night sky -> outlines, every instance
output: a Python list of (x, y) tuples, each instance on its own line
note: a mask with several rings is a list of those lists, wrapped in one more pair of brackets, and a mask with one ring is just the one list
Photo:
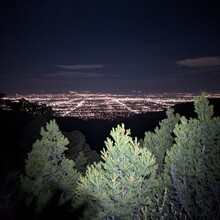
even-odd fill
[(19, 93), (46, 92), (81, 91), (121, 93), (140, 90), (144, 92), (181, 92), (220, 91), (220, 1), (216, 0), (167, 0), (86, 0), (25, 0), (15, 1), (5, 0), (0, 2), (0, 91), (9, 94)]

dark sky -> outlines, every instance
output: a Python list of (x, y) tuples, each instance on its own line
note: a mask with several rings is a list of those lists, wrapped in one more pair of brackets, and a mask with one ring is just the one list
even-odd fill
[(0, 91), (8, 94), (19, 93), (27, 93), (43, 91), (52, 92), (58, 92), (72, 90), (88, 90), (94, 92), (118, 92), (122, 93), (140, 89), (144, 92), (179, 92), (220, 91), (220, 0), (168, 0), (87, 0), (19, 0), (15, 1), (5, 0), (0, 2)]

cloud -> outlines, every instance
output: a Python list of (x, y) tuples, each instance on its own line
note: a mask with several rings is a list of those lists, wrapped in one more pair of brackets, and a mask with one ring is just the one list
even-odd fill
[(87, 64), (85, 65), (56, 65), (54, 66), (65, 70), (84, 70), (93, 69), (97, 69), (104, 68), (104, 65), (102, 64), (90, 64), (92, 65)]
[[(103, 64), (86, 64), (82, 65), (55, 65), (55, 67), (57, 67), (61, 69), (60, 71), (54, 73), (48, 74), (44, 74), (44, 77), (57, 78), (59, 77), (60, 78), (72, 79), (77, 78), (93, 78), (112, 77), (117, 77), (120, 75), (112, 74), (108, 74), (100, 73), (100, 69), (104, 68), (106, 66)], [(97, 71), (98, 72), (93, 72), (93, 71)]]
[(220, 57), (218, 56), (214, 56), (216, 57), (207, 57), (193, 58), (182, 60), (176, 61), (176, 64), (180, 66), (183, 66), (191, 68), (206, 68), (211, 67), (220, 66)]
[(108, 75), (97, 73), (85, 72), (81, 72), (65, 71), (58, 71), (60, 72), (49, 74), (44, 74), (44, 76), (49, 77), (55, 77), (72, 78), (94, 78), (110, 76), (111, 77), (116, 77), (120, 75)]
[(59, 72), (58, 72), (50, 74), (44, 74), (44, 76), (51, 77), (61, 77), (68, 78), (83, 77), (102, 77), (105, 75), (96, 73), (82, 72), (77, 72), (67, 71), (69, 72), (65, 71), (61, 71)]

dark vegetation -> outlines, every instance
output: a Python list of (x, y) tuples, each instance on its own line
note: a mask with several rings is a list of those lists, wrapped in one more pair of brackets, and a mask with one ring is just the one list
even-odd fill
[[(180, 207), (180, 202), (172, 203), (172, 215), (168, 214), (170, 206), (163, 205), (168, 201), (172, 201), (175, 194), (175, 190), (169, 188), (169, 167), (172, 163), (172, 157), (167, 160), (167, 164), (164, 168), (164, 157), (158, 155), (153, 146), (157, 143), (163, 142), (163, 146), (167, 145), (164, 151), (164, 155), (170, 148), (169, 144), (174, 142), (173, 136), (178, 135), (178, 129), (183, 129), (177, 127), (175, 135), (172, 128), (167, 134), (169, 137), (166, 144), (163, 139), (159, 140), (152, 133), (158, 125), (166, 127), (161, 121), (167, 117), (165, 112), (153, 112), (145, 114), (133, 116), (129, 118), (118, 118), (113, 121), (96, 120), (84, 121), (72, 118), (55, 118), (52, 109), (44, 105), (40, 105), (36, 103), (31, 103), (23, 99), (16, 103), (3, 99), (4, 94), (0, 94), (0, 132), (1, 136), (0, 159), (0, 219), (44, 219), (48, 218), (59, 219), (78, 219), (88, 210), (89, 215), (97, 216), (97, 207), (106, 208), (109, 201), (100, 201), (92, 201), (96, 206), (91, 206), (89, 196), (93, 193), (86, 194), (89, 190), (95, 187), (89, 182), (90, 178), (97, 175), (97, 169), (102, 169), (95, 166), (91, 168), (92, 176), (85, 174), (87, 165), (92, 164), (101, 160), (101, 156), (100, 152), (104, 147), (107, 151), (102, 151), (102, 158), (107, 164), (109, 156), (115, 158), (115, 152), (109, 150), (109, 145), (113, 145), (117, 147), (128, 140), (131, 145), (135, 143), (129, 136), (139, 138), (143, 149), (149, 149), (155, 156), (156, 161), (151, 165), (150, 172), (152, 176), (148, 181), (156, 181), (154, 185), (160, 185), (167, 186), (165, 191), (160, 191), (152, 192), (152, 197), (157, 198), (158, 207), (151, 208), (149, 212), (153, 210), (157, 215), (150, 214), (141, 209), (137, 212), (133, 213), (133, 219), (136, 219), (135, 214), (142, 220), (147, 213), (153, 219), (195, 219), (207, 219), (205, 212), (200, 216), (196, 214), (192, 216), (192, 210), (199, 212), (200, 209), (196, 206), (186, 207)], [(75, 195), (70, 199), (64, 199), (63, 203), (59, 203), (63, 198), (63, 189), (71, 190), (66, 186), (75, 184), (74, 180), (68, 183), (64, 182), (59, 182), (59, 187), (55, 188), (51, 197), (47, 201), (41, 210), (40, 213), (36, 214), (36, 208), (39, 202), (39, 197), (33, 197), (31, 202), (27, 206), (27, 196), (22, 191), (20, 185), (21, 179), (21, 175), (25, 174), (25, 160), (33, 145), (36, 140), (41, 138), (40, 132), (53, 117), (64, 135), (69, 140), (64, 151), (65, 157), (69, 161), (74, 161), (74, 169), (76, 169), (76, 180), (79, 178), (77, 173), (82, 174), (81, 181), (85, 181), (86, 185), (81, 185)], [(189, 103), (179, 104), (174, 107), (175, 112), (188, 119), (197, 117), (193, 103)], [(122, 128), (118, 127), (119, 130), (115, 130), (115, 136), (118, 131), (123, 138), (120, 142), (104, 143), (111, 129), (124, 122), (126, 128), (130, 128), (132, 133), (127, 135)], [(220, 116), (220, 99), (210, 99), (210, 104), (214, 106), (214, 116)], [(157, 175), (162, 174), (164, 169), (165, 171), (163, 183), (155, 179)], [(106, 172), (99, 174), (105, 176), (102, 178), (108, 178), (108, 167), (101, 167)], [(106, 218), (103, 212), (103, 219), (127, 219), (118, 213), (121, 218), (113, 217)], [(133, 183), (135, 177), (130, 174), (126, 177)], [(68, 165), (61, 166), (59, 161), (60, 169), (68, 170)], [(123, 211), (122, 203), (118, 202), (117, 206)], [(125, 148), (123, 152), (119, 150), (117, 154), (126, 154)], [(84, 195), (87, 199), (79, 199), (79, 195)], [(204, 200), (203, 209), (209, 204)], [(156, 162), (159, 168), (156, 174), (155, 167)], [(195, 192), (190, 192), (187, 196), (194, 195)], [(180, 198), (186, 203), (188, 198)], [(109, 190), (109, 198), (113, 196)], [(129, 186), (133, 189), (137, 191), (135, 187)], [(175, 154), (175, 152), (170, 151), (170, 154)], [(179, 120), (178, 116), (174, 121)], [(78, 204), (77, 206), (71, 204), (73, 203)], [(218, 171), (220, 167), (215, 167)], [(132, 197), (136, 198), (136, 193)], [(220, 216), (215, 216), (216, 220)], [(141, 151), (140, 154), (146, 154)], [(117, 167), (117, 161), (114, 166)], [(61, 172), (58, 169), (56, 173)], [(59, 179), (65, 179), (63, 176)], [(182, 181), (177, 178), (176, 181)], [(162, 213), (162, 207), (165, 211)], [(114, 140), (114, 132), (112, 138)], [(142, 166), (141, 162), (138, 166)], [(128, 198), (128, 202), (132, 198)], [(147, 130), (149, 134), (145, 133)], [(176, 143), (180, 145), (183, 143)]]

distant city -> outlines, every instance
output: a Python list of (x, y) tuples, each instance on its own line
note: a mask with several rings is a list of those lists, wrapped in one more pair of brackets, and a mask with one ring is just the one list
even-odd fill
[[(70, 91), (66, 93), (52, 94), (42, 93), (38, 94), (22, 95), (17, 94), (13, 96), (6, 97), (16, 102), (18, 100), (23, 98), (31, 102), (36, 102), (40, 104), (46, 104), (47, 106), (51, 106), (56, 116), (63, 117), (72, 117), (79, 118), (85, 120), (96, 119), (100, 119), (111, 120), (121, 116), (126, 117), (137, 114), (142, 114), (148, 112), (162, 111), (168, 108), (173, 106), (178, 103), (188, 102), (192, 101), (197, 94), (189, 93), (167, 93), (145, 94), (141, 93), (140, 91), (129, 94), (116, 94), (100, 93), (80, 92)], [(220, 93), (210, 93), (206, 95), (210, 98), (220, 98)]]

